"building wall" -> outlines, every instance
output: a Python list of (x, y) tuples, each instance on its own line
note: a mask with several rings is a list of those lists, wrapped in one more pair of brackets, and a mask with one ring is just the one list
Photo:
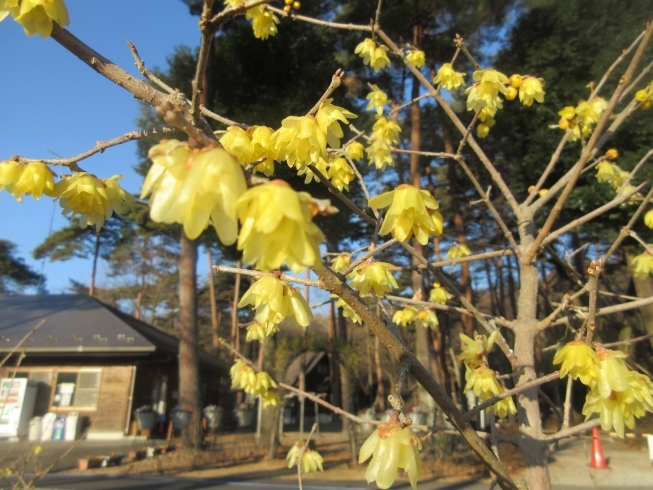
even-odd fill
[[(83, 427), (93, 432), (118, 431), (122, 432), (125, 428), (131, 386), (132, 366), (65, 366), (42, 365), (21, 367), (16, 371), (16, 377), (27, 377), (40, 383), (35, 410), (35, 415), (42, 415), (49, 411), (64, 415), (74, 411), (78, 412), (83, 421)], [(95, 408), (83, 407), (73, 406), (68, 407), (56, 406), (55, 396), (57, 391), (57, 382), (61, 373), (69, 374), (83, 372), (87, 373), (99, 370), (99, 385), (95, 394), (95, 389), (86, 389), (86, 396), (96, 397)], [(0, 368), (0, 377), (11, 377), (14, 371), (13, 367)], [(76, 387), (76, 393), (82, 391)]]

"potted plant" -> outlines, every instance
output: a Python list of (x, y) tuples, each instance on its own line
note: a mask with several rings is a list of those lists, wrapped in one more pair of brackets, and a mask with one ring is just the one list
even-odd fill
[(170, 418), (173, 423), (174, 429), (184, 429), (188, 425), (192, 411), (185, 410), (178, 406), (177, 406), (170, 412)]
[(242, 403), (235, 411), (236, 416), (238, 423), (238, 428), (249, 427), (253, 424), (254, 420), (254, 410), (245, 403)]
[(217, 430), (221, 426), (222, 422), (223, 412), (222, 408), (215, 405), (209, 405), (203, 409), (203, 414), (206, 420), (207, 425), (208, 429), (213, 430)]
[(139, 429), (143, 435), (149, 435), (150, 431), (155, 427), (157, 420), (157, 412), (154, 411), (151, 406), (145, 405), (140, 407), (134, 411), (134, 417), (137, 423)]

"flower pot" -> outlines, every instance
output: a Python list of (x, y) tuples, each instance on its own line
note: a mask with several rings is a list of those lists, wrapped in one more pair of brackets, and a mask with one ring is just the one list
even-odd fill
[(174, 425), (174, 429), (183, 429), (187, 426), (190, 421), (191, 411), (185, 410), (178, 408), (176, 408), (171, 411), (170, 417)]
[(250, 409), (237, 409), (236, 412), (236, 416), (238, 423), (239, 428), (249, 427), (253, 425), (254, 419), (254, 411)]
[(81, 458), (79, 459), (78, 460), (78, 469), (81, 471), (85, 471), (88, 469), (89, 465), (89, 459), (85, 458)]
[(157, 420), (158, 414), (154, 411), (138, 411), (134, 413), (134, 414), (138, 427), (140, 431), (146, 430), (151, 431), (155, 427)]
[(221, 426), (222, 422), (222, 410), (218, 408), (213, 408), (209, 410), (208, 407), (203, 410), (204, 417), (206, 418), (207, 427), (211, 430), (216, 430)]

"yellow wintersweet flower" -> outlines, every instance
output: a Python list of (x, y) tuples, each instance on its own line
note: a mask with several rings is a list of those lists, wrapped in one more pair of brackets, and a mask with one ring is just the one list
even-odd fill
[(627, 355), (620, 351), (609, 350), (599, 346), (597, 348), (596, 355), (600, 364), (596, 386), (596, 389), (602, 398), (609, 398), (613, 392), (621, 392), (626, 390), (629, 385), (629, 378), (632, 373), (626, 366), (623, 360)]
[(360, 296), (366, 296), (372, 289), (377, 296), (381, 296), (385, 293), (399, 286), (388, 269), (395, 267), (391, 264), (383, 262), (377, 262), (372, 260), (360, 265), (347, 275), (347, 279), (351, 279), (351, 287), (359, 291)]
[(633, 267), (633, 275), (636, 277), (645, 277), (652, 273), (653, 273), (653, 256), (648, 253), (649, 252), (645, 252), (633, 258), (631, 264)]
[(390, 144), (385, 141), (380, 139), (376, 139), (371, 142), (370, 146), (365, 149), (369, 161), (368, 166), (374, 164), (377, 170), (385, 170), (387, 164), (394, 168), (394, 161)]
[[(506, 391), (504, 387), (500, 385), (494, 374), (494, 372), (485, 366), (481, 366), (472, 370), (467, 369), (465, 375), (467, 382), (464, 388), (465, 392), (472, 390), (481, 403)], [(510, 413), (514, 414), (517, 413), (516, 407), (511, 397), (507, 397), (494, 404), (494, 411), (498, 418), (505, 418)]]
[(59, 202), (63, 210), (64, 215), (70, 214), (71, 219), (79, 217), (79, 223), (80, 227), (85, 228), (90, 225), (95, 225), (98, 232), (104, 224), (105, 218), (110, 217), (111, 213), (107, 213), (107, 206), (108, 200), (105, 185), (96, 177), (85, 172), (77, 172), (71, 176), (61, 179), (55, 186), (54, 192), (60, 198)]
[(455, 71), (451, 63), (444, 63), (439, 69), (436, 76), (433, 80), (434, 85), (440, 83), (442, 87), (449, 91), (451, 91), (465, 84), (464, 80), (465, 74), (461, 73)]
[(222, 148), (207, 148), (199, 150), (192, 150), (185, 144), (175, 140), (166, 140), (152, 147), (148, 153), (153, 163), (144, 182), (141, 197), (145, 197), (152, 190), (150, 217), (157, 222), (182, 224), (186, 235), (191, 239), (196, 239), (208, 225), (210, 219), (220, 239), (226, 246), (234, 243), (237, 236), (237, 227), (235, 201), (246, 191), (245, 179), (241, 166)]
[(239, 358), (230, 369), (230, 375), (232, 379), (232, 389), (242, 389), (249, 393), (256, 387), (256, 374), (253, 368)]
[[(296, 465), (300, 465), (300, 456), (301, 458), (301, 473), (305, 473), (316, 472), (318, 469), (323, 472), (323, 458), (317, 451), (307, 448), (304, 450), (304, 443), (298, 440), (291, 448), (288, 453), (286, 458), (288, 461), (288, 468), (291, 468)], [(304, 452), (302, 457), (302, 451)]]
[(335, 272), (341, 273), (348, 267), (351, 261), (351, 254), (344, 253), (339, 255), (332, 261), (331, 265), (331, 269)]
[(19, 4), (19, 0), (0, 0), (0, 21), (4, 20), (10, 13), (14, 16), (18, 15), (20, 9)]
[(599, 121), (600, 117), (607, 107), (607, 101), (600, 97), (595, 97), (588, 101), (581, 101), (575, 109), (576, 114), (579, 120), (585, 126), (594, 125)]
[(252, 128), (251, 135), (250, 157), (251, 159), (250, 163), (265, 157), (264, 161), (256, 165), (253, 169), (254, 173), (260, 172), (269, 178), (274, 172), (274, 157), (275, 153), (274, 146), (272, 142), (273, 129), (265, 126), (256, 126)]
[(448, 249), (446, 257), (449, 260), (453, 260), (469, 256), (471, 255), (471, 251), (466, 244), (461, 244), (455, 243)]
[(43, 194), (51, 197), (55, 196), (54, 191), (55, 186), (52, 172), (43, 162), (37, 161), (32, 161), (25, 166), (18, 179), (13, 186), (12, 193), (18, 201), (22, 201), (21, 195), (32, 195), (35, 199), (39, 200)]
[(558, 115), (560, 115), (562, 119), (568, 120), (572, 120), (575, 117), (576, 113), (575, 108), (572, 106), (566, 106), (558, 112)]
[(519, 88), (519, 97), (521, 102), (526, 106), (531, 106), (535, 100), (540, 103), (543, 103), (545, 93), (543, 89), (544, 79), (527, 76), (523, 78), (523, 82)]
[[(653, 230), (653, 209), (651, 209), (645, 214), (644, 221), (647, 227), (652, 228)], [(0, 183), (1, 185), (1, 181)]]
[(244, 0), (224, 0), (224, 4), (228, 6), (229, 7), (235, 7), (239, 5), (240, 4), (244, 3)]
[(393, 323), (405, 327), (415, 319), (417, 315), (418, 311), (415, 307), (408, 306), (404, 308), (395, 312), (392, 318)]
[(311, 196), (304, 192), (297, 193), (283, 180), (274, 180), (269, 183), (251, 188), (240, 197), (236, 203), (237, 214), (241, 224), (237, 248), (243, 251), (243, 262), (248, 263), (255, 263), (258, 270), (267, 271), (278, 269), (285, 260), (290, 269), (297, 273), (308, 267), (321, 267), (319, 244), (325, 238), (320, 229), (312, 222), (311, 207)]
[(254, 321), (247, 327), (246, 342), (255, 341), (264, 342), (268, 336), (270, 336), (278, 332), (279, 328), (277, 324), (271, 323), (267, 321), (265, 325), (261, 325), (258, 321)]
[(259, 372), (255, 374), (256, 378), (254, 383), (250, 390), (246, 389), (244, 390), (254, 396), (260, 396), (265, 397), (265, 396), (270, 388), (277, 388), (277, 383), (265, 372)]
[(356, 46), (355, 50), (355, 54), (359, 54), (363, 59), (363, 63), (370, 66), (377, 72), (385, 67), (389, 67), (391, 64), (390, 60), (387, 55), (388, 47), (377, 44), (374, 40), (367, 38)]
[(427, 309), (421, 309), (418, 313), (414, 321), (416, 327), (425, 328), (430, 328), (435, 330), (439, 327), (439, 322), (436, 314), (433, 310)]
[(384, 235), (392, 232), (393, 237), (402, 242), (407, 241), (414, 234), (419, 243), (423, 245), (427, 243), (429, 234), (440, 236), (443, 231), (443, 219), (438, 210), (439, 205), (427, 190), (422, 190), (408, 184), (402, 184), (392, 191), (380, 195), (370, 199), (369, 206), (380, 209), (390, 206), (383, 221), (379, 234)]
[(519, 89), (524, 81), (524, 77), (518, 74), (513, 74), (509, 79), (509, 83), (512, 88)]
[(341, 191), (344, 189), (349, 191), (349, 183), (355, 179), (355, 173), (345, 158), (338, 158), (329, 164), (327, 175), (333, 185)]
[(506, 86), (509, 82), (507, 77), (502, 73), (492, 69), (474, 71), (473, 75), (473, 79), (476, 83), (464, 91), (468, 94), (467, 105), (468, 110), (478, 111), (487, 106), (498, 108), (502, 107), (501, 100), (498, 95), (499, 93), (506, 94), (507, 90)]
[(248, 9), (246, 13), (246, 18), (252, 21), (253, 32), (256, 38), (264, 40), (271, 36), (275, 36), (278, 32), (277, 25), (279, 21), (278, 17), (272, 12), (267, 9), (265, 5), (261, 5), (259, 6)]
[(0, 162), (0, 191), (6, 188), (8, 193), (13, 193), (14, 186), (18, 181), (25, 167), (23, 164), (12, 161)]
[(613, 164), (607, 161), (601, 161), (596, 166), (597, 170), (596, 177), (597, 181), (600, 182), (612, 183), (615, 177), (615, 173), (614, 171)]
[(126, 210), (123, 204), (134, 202), (134, 196), (130, 193), (126, 192), (117, 182), (124, 177), (121, 175), (115, 175), (110, 178), (102, 181), (104, 183), (107, 196), (106, 214), (104, 218), (108, 219), (113, 213), (123, 214)]
[(333, 148), (340, 148), (340, 138), (344, 136), (340, 123), (347, 125), (350, 119), (358, 118), (358, 116), (344, 108), (336, 106), (331, 103), (333, 99), (326, 99), (321, 105), (316, 113), (315, 118), (319, 128), (326, 136), (327, 143)]
[(377, 85), (373, 84), (371, 85), (372, 91), (365, 98), (370, 101), (367, 106), (367, 110), (376, 110), (377, 114), (380, 115), (384, 112), (384, 106), (389, 104), (387, 93), (386, 95)]
[(442, 287), (440, 283), (434, 283), (433, 287), (429, 294), (429, 299), (433, 302), (439, 304), (445, 304), (455, 296), (449, 293), (446, 289)]
[(287, 318), (293, 318), (298, 325), (305, 327), (309, 325), (312, 314), (310, 308), (301, 294), (285, 282), (272, 275), (266, 275), (255, 281), (246, 292), (238, 304), (239, 309), (251, 304), (256, 311), (255, 319), (260, 325), (266, 328), (266, 336), (275, 329), (269, 325), (276, 325)]
[(576, 340), (568, 343), (557, 352), (553, 360), (553, 364), (561, 364), (560, 373), (561, 378), (568, 374), (574, 379), (578, 379), (584, 384), (591, 387), (595, 385), (599, 375), (600, 367), (598, 358), (594, 350), (582, 340)]
[(261, 399), (263, 404), (263, 408), (267, 408), (269, 406), (279, 406), (280, 400), (277, 390), (268, 390), (265, 394), (261, 396)]
[(483, 356), (491, 350), (499, 334), (499, 329), (495, 329), (489, 337), (477, 333), (475, 330), (473, 339), (463, 333), (459, 334), (461, 341), (461, 353), (458, 357), (459, 360), (463, 361), (468, 368), (473, 369), (481, 366), (484, 362)]
[(405, 58), (417, 68), (422, 68), (425, 64), (425, 53), (422, 51), (417, 49), (408, 50), (410, 51), (407, 54)]
[(232, 154), (237, 158), (239, 163), (244, 166), (251, 162), (251, 140), (247, 131), (237, 126), (229, 126), (223, 136), (219, 140), (226, 151)]
[(376, 430), (371, 434), (361, 447), (359, 455), (359, 464), (373, 457), (364, 475), (368, 483), (375, 481), (378, 487), (382, 489), (387, 489), (395, 482), (399, 467), (407, 472), (412, 489), (417, 490), (417, 480), (421, 474), (421, 461), (420, 457), (421, 443), (406, 424), (391, 418), (390, 422), (380, 424)]
[(397, 122), (388, 120), (387, 118), (377, 116), (377, 120), (373, 126), (372, 139), (380, 139), (390, 144), (400, 142), (399, 136), (401, 132), (401, 128)]
[(54, 22), (65, 28), (69, 23), (69, 18), (67, 9), (63, 0), (21, 0), (18, 2), (9, 0), (5, 2), (5, 10), (0, 3), (0, 21), (4, 17), (1, 13), (7, 11), (6, 6), (16, 22), (22, 24), (24, 31), (28, 36), (32, 36), (37, 33), (43, 38), (49, 38), (52, 32)]
[(342, 308), (342, 312), (345, 318), (349, 318), (354, 323), (362, 324), (362, 320), (360, 316), (341, 298), (334, 294), (331, 294), (330, 297), (333, 298), (338, 298), (338, 301), (336, 303), (336, 307)]
[(364, 145), (358, 141), (354, 141), (346, 145), (344, 149), (345, 153), (348, 157), (354, 161), (360, 160), (364, 155)]
[(298, 167), (312, 163), (317, 163), (318, 159), (325, 156), (326, 152), (326, 134), (321, 131), (314, 117), (310, 116), (289, 116), (282, 121), (282, 127), (275, 131), (271, 137), (271, 141), (274, 145), (275, 153), (274, 159), (278, 161), (286, 161), (290, 167)]

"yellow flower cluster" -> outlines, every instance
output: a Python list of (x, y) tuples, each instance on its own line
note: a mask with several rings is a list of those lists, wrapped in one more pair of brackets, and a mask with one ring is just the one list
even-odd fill
[(573, 131), (569, 140), (574, 141), (578, 140), (582, 137), (587, 137), (591, 135), (594, 127), (607, 107), (607, 102), (602, 97), (595, 97), (588, 101), (581, 100), (576, 107), (570, 106), (566, 106), (557, 113), (561, 116), (558, 126), (565, 131), (569, 129)]
[(295, 166), (298, 170), (309, 164), (317, 164), (321, 158), (326, 160), (326, 144), (335, 149), (340, 147), (340, 138), (344, 136), (340, 123), (348, 124), (348, 119), (356, 118), (356, 115), (345, 109), (331, 104), (332, 99), (327, 99), (317, 111), (314, 117), (310, 115), (304, 116), (289, 116), (282, 121), (282, 127), (275, 131), (270, 138), (270, 143), (274, 148), (274, 159), (278, 161), (286, 161), (291, 168)]
[[(467, 382), (463, 391), (473, 390), (474, 394), (478, 397), (480, 402), (483, 402), (506, 391), (504, 387), (497, 380), (493, 371), (483, 364), (482, 366), (474, 369), (467, 368), (465, 377)], [(494, 404), (494, 410), (497, 417), (504, 418), (510, 413), (514, 414), (517, 413), (516, 407), (511, 397), (507, 397)]]
[(485, 138), (489, 133), (490, 129), (494, 126), (495, 122), (494, 117), (496, 115), (497, 109), (496, 107), (487, 106), (480, 110), (479, 116), (479, 120), (482, 122), (476, 128), (478, 138)]
[(345, 158), (340, 157), (328, 163), (328, 168), (326, 175), (334, 186), (341, 191), (344, 189), (349, 191), (349, 183), (355, 179), (355, 173)]
[(230, 126), (222, 136), (219, 141), (227, 151), (235, 156), (240, 164), (246, 166), (265, 157), (265, 160), (257, 164), (253, 169), (254, 173), (260, 172), (269, 177), (274, 171), (274, 159), (275, 151), (271, 141), (273, 130), (265, 126), (254, 126), (247, 130), (241, 128), (236, 126)]
[(645, 214), (644, 221), (646, 226), (653, 229), (653, 209), (646, 212), (648, 213)]
[(379, 231), (379, 235), (385, 235), (391, 232), (394, 238), (402, 242), (408, 241), (414, 234), (418, 242), (424, 245), (428, 242), (428, 235), (441, 236), (443, 231), (443, 218), (438, 209), (439, 205), (427, 190), (420, 189), (408, 184), (401, 184), (394, 190), (374, 197), (368, 201), (370, 206), (379, 209), (389, 207)]
[(407, 61), (414, 65), (416, 68), (420, 68), (424, 66), (426, 62), (425, 58), (425, 54), (423, 51), (416, 49), (412, 49), (408, 51), (406, 57)]
[(253, 341), (264, 342), (266, 338), (273, 335), (279, 331), (278, 325), (268, 322), (265, 326), (260, 324), (256, 320), (247, 327), (246, 341), (249, 342)]
[(341, 298), (334, 294), (331, 294), (330, 297), (336, 299), (334, 298), (338, 298), (338, 301), (336, 303), (336, 307), (342, 308), (342, 312), (345, 318), (348, 318), (354, 323), (362, 324), (362, 320), (360, 316)]
[(0, 0), (0, 22), (10, 14), (16, 22), (20, 23), (23, 27), (24, 31), (28, 36), (32, 36), (37, 33), (43, 38), (49, 38), (53, 29), (53, 21), (62, 27), (69, 25), (69, 18), (67, 8), (63, 0)]
[(265, 372), (260, 372), (256, 373), (254, 369), (242, 360), (238, 359), (230, 369), (230, 373), (232, 380), (232, 389), (240, 389), (253, 396), (260, 396), (270, 405), (276, 405), (275, 401), (276, 393), (270, 388), (277, 388), (277, 383)]
[(103, 181), (92, 175), (84, 172), (77, 172), (71, 176), (62, 179), (55, 184), (54, 193), (59, 199), (64, 215), (70, 214), (72, 218), (77, 218), (80, 226), (84, 228), (95, 224), (96, 230), (100, 230), (106, 220), (115, 212), (120, 214), (125, 211), (124, 202), (133, 202), (133, 196), (123, 190), (117, 182), (122, 176), (117, 175)]
[(509, 84), (508, 78), (504, 74), (493, 69), (477, 70), (473, 74), (474, 84), (466, 89), (465, 93), (468, 94), (467, 103), (467, 109), (476, 112), (481, 110), (485, 107), (491, 107), (496, 109), (502, 107), (502, 101), (499, 96), (499, 93), (506, 94), (507, 90), (505, 86)]
[(124, 202), (133, 202), (133, 196), (122, 189), (118, 183), (122, 176), (116, 175), (108, 179), (101, 180), (94, 176), (85, 172), (78, 172), (70, 176), (65, 176), (55, 184), (53, 172), (41, 161), (33, 161), (25, 165), (14, 161), (0, 162), (0, 191), (5, 189), (21, 203), (24, 195), (30, 195), (38, 200), (43, 194), (58, 199), (64, 215), (70, 214), (72, 218), (77, 218), (81, 228), (94, 224), (98, 231), (113, 213), (124, 213)]
[(346, 277), (351, 280), (351, 287), (357, 290), (361, 296), (366, 296), (372, 289), (377, 296), (381, 296), (385, 293), (399, 286), (389, 270), (394, 267), (392, 264), (371, 260), (359, 265)]
[(371, 86), (372, 90), (366, 97), (368, 101), (367, 110), (375, 110), (379, 116), (380, 115), (383, 114), (384, 108), (389, 103), (387, 94), (382, 91), (377, 85), (373, 84), (369, 86)]
[(361, 447), (359, 455), (359, 464), (373, 457), (366, 471), (365, 476), (368, 483), (375, 481), (379, 488), (386, 489), (390, 487), (396, 479), (399, 467), (407, 472), (412, 489), (417, 490), (417, 480), (421, 474), (421, 461), (420, 457), (421, 443), (406, 424), (391, 419), (388, 423), (382, 423), (368, 438)]
[(543, 79), (534, 77), (527, 75), (523, 77), (517, 74), (515, 74), (510, 77), (509, 82), (510, 86), (507, 90), (506, 99), (513, 100), (517, 94), (517, 89), (519, 89), (519, 99), (524, 105), (530, 107), (535, 100), (539, 103), (543, 103), (545, 93), (543, 89), (544, 83), (545, 83)]
[(370, 146), (365, 149), (369, 160), (368, 165), (374, 164), (377, 169), (384, 171), (387, 165), (394, 166), (394, 161), (392, 157), (392, 153), (391, 146), (395, 143), (399, 143), (399, 135), (402, 129), (397, 122), (387, 120), (385, 117), (377, 116), (377, 120), (373, 127), (373, 131), (370, 140)]
[(569, 374), (572, 378), (577, 379), (590, 388), (582, 412), (588, 420), (594, 413), (600, 413), (601, 427), (605, 430), (614, 429), (620, 437), (624, 437), (624, 426), (634, 430), (635, 419), (644, 416), (646, 412), (653, 412), (653, 384), (647, 376), (628, 369), (623, 360), (627, 356), (623, 352), (608, 350), (599, 345), (594, 349), (580, 340), (570, 342), (557, 353), (553, 360), (553, 364), (561, 364), (560, 377)]
[(39, 200), (43, 194), (52, 197), (56, 197), (53, 173), (43, 162), (37, 161), (30, 162), (26, 165), (12, 161), (0, 162), (0, 191), (4, 189), (11, 194), (20, 202), (22, 202), (22, 195), (30, 195), (35, 199)]
[(243, 252), (243, 261), (247, 263), (255, 263), (258, 270), (269, 271), (279, 268), (284, 261), (288, 264), (289, 268), (297, 273), (308, 267), (321, 267), (319, 244), (325, 238), (319, 228), (312, 222), (313, 208), (311, 197), (308, 193), (294, 191), (285, 181), (274, 180), (269, 183), (254, 187), (246, 191), (235, 204), (237, 214), (242, 226), (236, 247)]
[(245, 177), (240, 166), (225, 150), (218, 148), (192, 149), (187, 143), (174, 140), (163, 140), (149, 150), (148, 155), (153, 163), (144, 181), (141, 196), (143, 198), (150, 194), (150, 215), (154, 222), (182, 224), (186, 235), (191, 239), (196, 239), (211, 221), (221, 241), (227, 245), (233, 244), (237, 238), (236, 200), (246, 192)]
[(653, 273), (653, 256), (646, 251), (645, 252), (633, 258), (631, 262), (633, 269), (633, 275), (636, 277), (647, 277), (648, 275)]
[(453, 260), (469, 256), (471, 255), (471, 250), (465, 244), (461, 244), (455, 243), (448, 249), (446, 257), (449, 260)]
[[(288, 461), (288, 468), (291, 468), (296, 465), (300, 465), (300, 457), (301, 459), (301, 473), (306, 473), (315, 472), (318, 470), (323, 471), (323, 458), (318, 452), (309, 448), (304, 449), (304, 443), (298, 440), (291, 448), (287, 454), (286, 458)], [(302, 455), (302, 451), (304, 451), (303, 457)]]
[(481, 366), (484, 362), (484, 356), (490, 351), (494, 344), (499, 333), (497, 328), (489, 337), (479, 334), (475, 330), (473, 339), (463, 333), (460, 333), (461, 345), (462, 352), (458, 357), (458, 359), (464, 362), (469, 369), (474, 369)]
[(356, 46), (355, 50), (355, 54), (359, 54), (363, 59), (364, 64), (369, 65), (377, 72), (383, 68), (391, 66), (390, 60), (387, 55), (388, 47), (376, 43), (373, 39), (367, 38)]
[(464, 84), (464, 77), (467, 75), (455, 71), (451, 63), (444, 63), (439, 69), (436, 76), (433, 80), (433, 84), (440, 84), (442, 88), (451, 91), (456, 89)]
[(418, 312), (416, 308), (408, 306), (398, 310), (393, 314), (392, 321), (396, 324), (405, 327), (410, 323), (412, 323), (416, 317)]
[(275, 331), (274, 327), (287, 318), (291, 318), (300, 326), (307, 327), (312, 317), (311, 309), (299, 291), (273, 275), (269, 275), (259, 278), (247, 291), (238, 304), (239, 309), (250, 304), (255, 308), (255, 320), (265, 331), (266, 337)]
[(278, 32), (277, 25), (279, 21), (278, 17), (272, 12), (267, 9), (265, 5), (259, 5), (259, 6), (248, 9), (246, 13), (246, 18), (252, 21), (253, 32), (255, 37), (264, 40), (271, 36), (275, 36)]
[(430, 301), (439, 304), (447, 304), (448, 300), (452, 299), (454, 296), (450, 293), (444, 288), (442, 287), (440, 283), (434, 283), (433, 287), (429, 293), (429, 297)]
[(414, 320), (415, 326), (419, 328), (430, 328), (436, 330), (439, 325), (439, 321), (435, 312), (430, 309), (424, 308), (419, 311), (416, 316)]

